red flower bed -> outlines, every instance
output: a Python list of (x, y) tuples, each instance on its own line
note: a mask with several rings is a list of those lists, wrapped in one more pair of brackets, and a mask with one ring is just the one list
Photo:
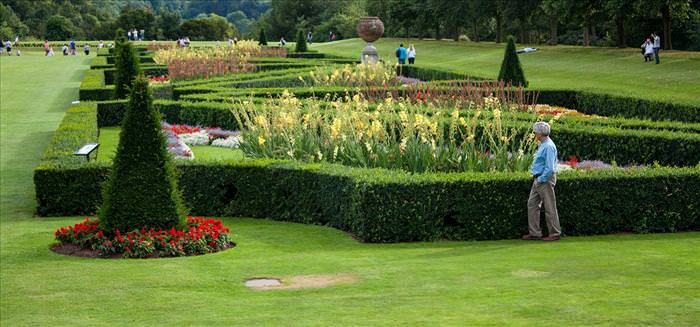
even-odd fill
[(176, 134), (186, 134), (199, 132), (202, 128), (195, 126), (172, 124), (174, 125), (168, 125), (163, 127), (163, 129), (172, 131)]
[(55, 239), (64, 244), (72, 244), (82, 248), (96, 251), (99, 256), (111, 256), (120, 254), (126, 258), (172, 257), (204, 254), (224, 250), (235, 245), (230, 237), (228, 228), (223, 226), (221, 220), (216, 219), (190, 216), (187, 220), (187, 230), (178, 230), (173, 228), (167, 231), (150, 229), (136, 230), (122, 234), (118, 229), (112, 233), (106, 233), (99, 229), (99, 221), (87, 218), (82, 222), (71, 226), (59, 228), (55, 233)]
[(149, 77), (149, 81), (159, 83), (166, 82), (170, 81), (169, 80), (168, 76), (151, 76), (153, 77)]

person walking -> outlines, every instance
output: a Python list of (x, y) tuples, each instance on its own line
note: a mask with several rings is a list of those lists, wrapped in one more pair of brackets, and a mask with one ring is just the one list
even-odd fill
[(75, 55), (77, 54), (76, 51), (76, 44), (74, 40), (71, 40), (70, 45), (70, 53), (71, 55)]
[(407, 51), (402, 42), (399, 47), (396, 51), (396, 56), (398, 60), (398, 64), (402, 65), (405, 64), (407, 56)]
[(68, 47), (65, 43), (62, 48), (63, 55), (66, 56), (67, 56), (69, 52)]
[[(530, 172), (533, 178), (533, 181), (527, 205), (528, 211), (528, 233), (521, 238), (524, 240), (532, 240), (555, 241), (560, 240), (561, 230), (556, 203), (556, 199), (554, 190), (556, 183), (557, 150), (555, 145), (549, 136), (551, 131), (550, 125), (545, 122), (536, 122), (533, 127), (533, 132), (537, 140), (540, 144), (534, 157)], [(545, 216), (549, 234), (547, 237), (542, 237), (542, 231), (540, 227), (540, 209), (544, 204), (545, 212)]]
[(10, 56), (12, 55), (11, 50), (12, 52), (12, 42), (9, 40), (7, 40), (5, 44), (6, 51), (8, 54), (8, 56)]
[(416, 51), (413, 44), (410, 44), (408, 50), (407, 48), (407, 52), (408, 64), (411, 65), (415, 63), (415, 61)]
[(282, 47), (286, 45), (286, 39), (285, 41), (284, 37), (283, 35), (280, 39), (279, 44), (280, 47)]
[(313, 35), (311, 31), (308, 31), (307, 36), (307, 43), (311, 44), (313, 40)]
[(660, 38), (657, 34), (655, 30), (651, 35), (651, 36), (653, 39), (653, 51), (655, 59), (655, 63), (658, 64), (660, 63), (659, 53), (660, 49)]
[(87, 42), (84, 46), (84, 52), (86, 56), (89, 55), (90, 51), (90, 46)]
[(50, 46), (48, 40), (46, 39), (44, 43), (45, 56), (48, 56), (49, 54)]
[(646, 63), (647, 62), (651, 62), (654, 54), (653, 44), (650, 38), (647, 38), (643, 44), (641, 46), (642, 52)]

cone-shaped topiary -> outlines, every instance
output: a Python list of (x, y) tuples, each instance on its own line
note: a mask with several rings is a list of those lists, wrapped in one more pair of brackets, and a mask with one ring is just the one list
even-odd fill
[(306, 39), (302, 30), (299, 30), (297, 36), (295, 52), (307, 52), (308, 50)]
[(115, 45), (121, 43), (119, 42), (127, 41), (127, 37), (126, 33), (122, 28), (118, 28), (116, 31), (115, 36)]
[(132, 85), (134, 80), (141, 72), (139, 61), (135, 50), (131, 43), (117, 37), (116, 41), (115, 60), (115, 98), (126, 98), (129, 94), (129, 89)]
[(509, 35), (507, 42), (504, 57), (498, 78), (498, 80), (509, 82), (513, 85), (527, 87), (528, 83), (523, 72), (516, 50), (515, 41), (513, 37)]
[(102, 206), (100, 212), (101, 229), (107, 231), (118, 229), (125, 232), (143, 228), (165, 229), (185, 227), (185, 214), (182, 204), (182, 198), (177, 186), (174, 167), (171, 157), (166, 148), (166, 141), (161, 128), (160, 115), (153, 106), (151, 93), (148, 87), (148, 80), (139, 76), (134, 82), (123, 122), (119, 143), (109, 179), (105, 185)]
[(261, 28), (259, 38), (259, 45), (263, 46), (267, 46), (267, 43), (266, 36), (264, 28)]

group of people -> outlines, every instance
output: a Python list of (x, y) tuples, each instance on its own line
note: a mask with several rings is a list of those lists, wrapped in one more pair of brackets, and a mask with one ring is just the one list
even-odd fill
[(134, 28), (134, 29), (129, 30), (127, 33), (127, 38), (131, 41), (142, 41), (144, 40), (144, 36), (145, 32), (142, 28), (140, 31)]
[[(77, 46), (75, 41), (71, 40), (70, 44), (64, 44), (62, 47), (62, 52), (64, 56), (71, 55), (77, 55)], [(54, 52), (48, 40), (45, 40), (44, 44), (45, 56), (53, 56)], [(91, 47), (88, 43), (84, 43), (83, 50), (85, 55), (89, 55)], [(102, 40), (98, 45), (98, 49), (104, 47)]]
[(660, 63), (659, 53), (661, 45), (660, 41), (660, 37), (658, 36), (656, 32), (653, 32), (645, 41), (641, 46), (641, 51), (643, 55), (645, 62), (650, 62), (655, 60), (656, 65)]
[(408, 64), (414, 64), (415, 62), (416, 52), (415, 48), (413, 44), (410, 44), (408, 48), (404, 48), (404, 44), (402, 42), (399, 47), (399, 48), (396, 49), (396, 56), (399, 64), (401, 65), (406, 64), (406, 60), (408, 60)]

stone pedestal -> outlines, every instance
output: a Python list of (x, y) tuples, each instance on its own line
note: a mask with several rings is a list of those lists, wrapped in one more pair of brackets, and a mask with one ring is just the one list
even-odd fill
[(379, 58), (378, 52), (371, 42), (368, 42), (364, 49), (362, 50), (361, 55), (361, 62), (364, 64), (371, 63), (369, 64), (374, 64), (378, 62)]

